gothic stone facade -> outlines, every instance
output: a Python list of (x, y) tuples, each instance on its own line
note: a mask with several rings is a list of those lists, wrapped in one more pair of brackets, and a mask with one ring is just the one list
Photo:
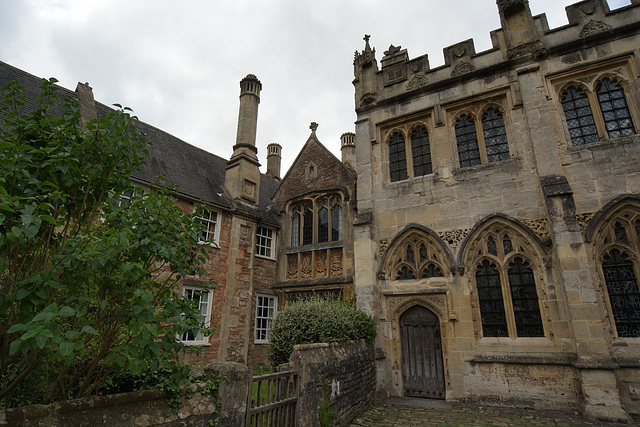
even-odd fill
[(359, 307), (374, 315), (379, 324), (378, 344), (387, 357), (379, 362), (379, 387), (394, 396), (418, 396), (557, 409), (582, 408), (585, 414), (608, 420), (628, 420), (628, 414), (640, 412), (640, 335), (640, 161), (640, 0), (612, 12), (604, 0), (586, 0), (567, 7), (568, 25), (549, 30), (545, 15), (532, 17), (527, 0), (497, 0), (502, 27), (491, 33), (493, 48), (476, 54), (472, 39), (444, 48), (445, 65), (431, 69), (426, 55), (411, 59), (405, 49), (391, 45), (378, 64), (367, 35), (364, 50), (355, 54), (356, 152), (358, 211), (354, 227), (355, 290)]

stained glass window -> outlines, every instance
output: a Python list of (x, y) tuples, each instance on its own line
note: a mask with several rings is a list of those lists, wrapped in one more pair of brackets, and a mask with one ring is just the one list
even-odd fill
[(467, 167), (481, 164), (481, 161), (475, 125), (474, 121), (469, 116), (465, 114), (458, 119), (455, 126), (455, 131), (460, 167)]
[(608, 78), (604, 78), (600, 84), (596, 92), (605, 123), (605, 125), (609, 138), (614, 138), (636, 134), (625, 96), (624, 91), (619, 82), (615, 82)]
[(592, 112), (587, 95), (581, 89), (571, 86), (564, 91), (562, 95), (561, 100), (571, 140), (573, 145), (581, 145), (598, 141), (599, 140)]
[(497, 161), (506, 160), (510, 158), (509, 149), (504, 122), (502, 113), (494, 108), (489, 108), (482, 117), (482, 123), (484, 139), (487, 155), (487, 159), (489, 163)]

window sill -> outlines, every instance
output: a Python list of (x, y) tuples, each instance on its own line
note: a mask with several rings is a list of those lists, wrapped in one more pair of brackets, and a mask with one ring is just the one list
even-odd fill
[(255, 257), (258, 258), (267, 260), (272, 261), (276, 261), (276, 258), (272, 257), (265, 256), (257, 254), (255, 254)]
[(604, 138), (596, 142), (578, 145), (567, 145), (565, 152), (569, 154), (577, 152), (584, 150), (605, 150), (613, 147), (617, 145), (624, 145), (630, 143), (637, 144), (637, 142), (640, 137), (637, 133), (636, 135), (625, 136), (611, 139), (607, 138)]
[(214, 248), (218, 249), (219, 247), (218, 243), (215, 241), (198, 241), (197, 244), (202, 245), (207, 245)]
[(183, 345), (188, 346), (210, 347), (211, 345), (210, 343), (206, 342), (198, 342), (186, 341), (182, 341)]
[(489, 163), (465, 167), (458, 167), (452, 171), (452, 175), (456, 178), (464, 177), (466, 174), (471, 173), (483, 171), (496, 168), (504, 168), (506, 171), (511, 172), (513, 168), (517, 166), (520, 162), (518, 157), (508, 159)]
[(266, 345), (270, 343), (270, 341), (266, 340), (254, 340), (254, 344), (259, 345)]
[(337, 248), (342, 248), (344, 245), (342, 241), (337, 242), (333, 242), (317, 244), (296, 247), (285, 250), (285, 254), (289, 254), (305, 252), (330, 249)]

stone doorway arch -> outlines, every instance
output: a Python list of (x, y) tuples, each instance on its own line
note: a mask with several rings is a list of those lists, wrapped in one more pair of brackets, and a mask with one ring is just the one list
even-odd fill
[(399, 320), (401, 341), (402, 369), (403, 383), (403, 396), (408, 397), (417, 397), (437, 399), (445, 399), (446, 394), (440, 326), (438, 317), (430, 310), (420, 305), (415, 305), (404, 312)]

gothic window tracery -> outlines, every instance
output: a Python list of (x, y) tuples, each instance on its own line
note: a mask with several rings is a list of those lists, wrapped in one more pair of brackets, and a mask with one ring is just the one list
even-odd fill
[(607, 296), (609, 308), (612, 312), (617, 336), (621, 338), (640, 338), (640, 289), (637, 275), (640, 257), (640, 206), (630, 206), (622, 209), (603, 225), (601, 232), (596, 240), (604, 290)]
[(531, 249), (531, 243), (526, 235), (511, 225), (495, 222), (479, 233), (477, 238), (473, 240), (467, 253), (475, 255), (467, 261), (473, 263), (475, 274), (475, 286), (483, 337), (544, 337), (545, 333), (541, 309), (539, 293), (533, 260), (537, 258), (537, 253)]
[(448, 271), (448, 264), (439, 245), (432, 237), (420, 232), (413, 232), (399, 242), (395, 243), (387, 255), (388, 262), (387, 263), (387, 276), (393, 280), (407, 280), (440, 277), (444, 277), (446, 271)]

